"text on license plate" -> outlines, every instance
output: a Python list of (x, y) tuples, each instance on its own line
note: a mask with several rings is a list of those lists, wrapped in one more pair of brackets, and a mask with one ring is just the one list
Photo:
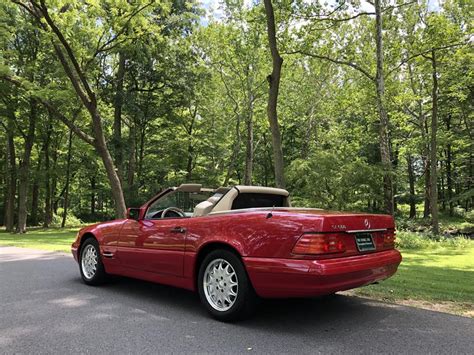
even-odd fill
[(360, 252), (369, 251), (375, 250), (375, 247), (372, 236), (370, 233), (359, 233), (355, 235), (356, 243), (357, 247)]

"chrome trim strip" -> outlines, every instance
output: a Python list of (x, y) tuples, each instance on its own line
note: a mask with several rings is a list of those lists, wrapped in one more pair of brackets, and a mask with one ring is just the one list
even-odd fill
[(384, 228), (382, 229), (373, 229), (357, 230), (352, 230), (344, 231), (347, 233), (354, 233), (371, 232), (380, 232), (385, 231), (389, 228)]
[(111, 258), (115, 255), (111, 252), (103, 252), (102, 254), (103, 256), (109, 258)]

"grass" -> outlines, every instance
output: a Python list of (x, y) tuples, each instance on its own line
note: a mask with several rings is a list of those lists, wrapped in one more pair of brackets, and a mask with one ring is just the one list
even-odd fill
[(357, 295), (384, 300), (417, 305), (417, 301), (423, 301), (425, 306), (437, 309), (436, 304), (446, 306), (444, 310), (459, 314), (474, 316), (474, 241), (466, 241), (462, 248), (454, 246), (441, 246), (432, 249), (410, 250), (401, 250), (404, 259), (396, 275), (389, 279), (378, 284), (365, 287), (354, 291)]
[(70, 249), (79, 228), (73, 228), (69, 229), (35, 229), (28, 231), (28, 233), (22, 235), (6, 233), (5, 231), (0, 231), (0, 246), (12, 246), (37, 249), (70, 253)]
[[(436, 240), (420, 234), (408, 232), (400, 232), (397, 237), (399, 247), (403, 256), (403, 261), (396, 275), (380, 284), (373, 285), (358, 289), (352, 292), (357, 295), (377, 299), (420, 306), (417, 301), (423, 302), (423, 306), (453, 313), (462, 314), (474, 317), (474, 241), (461, 238), (443, 238)], [(34, 229), (23, 235), (13, 235), (0, 230), (0, 246), (13, 246), (69, 253), (71, 244), (74, 239), (78, 229)], [(430, 307), (444, 304), (442, 308)]]

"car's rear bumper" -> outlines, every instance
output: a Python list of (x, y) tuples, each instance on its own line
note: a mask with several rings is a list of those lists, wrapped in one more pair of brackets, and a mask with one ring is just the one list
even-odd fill
[(269, 298), (302, 297), (308, 297), (329, 294), (339, 291), (351, 289), (373, 283), (388, 278), (395, 273), (402, 259), (400, 254), (396, 249), (369, 254), (320, 260), (307, 260), (243, 257), (250, 278), (258, 296)]

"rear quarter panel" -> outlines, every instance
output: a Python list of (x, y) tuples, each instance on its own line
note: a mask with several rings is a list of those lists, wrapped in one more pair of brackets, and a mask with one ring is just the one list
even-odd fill
[(189, 224), (186, 246), (186, 251), (191, 252), (197, 252), (207, 244), (214, 242), (221, 242), (233, 247), (243, 256), (268, 257), (283, 257), (288, 255), (297, 239), (300, 237), (303, 231), (303, 224), (301, 220), (298, 216), (289, 216), (282, 214), (275, 214), (271, 217), (267, 218), (268, 212), (248, 212), (246, 213), (234, 213), (218, 215), (213, 215), (195, 218), (193, 222)]
[(254, 212), (240, 213), (222, 214), (193, 218), (188, 226), (188, 230), (185, 251), (184, 276), (188, 278), (194, 278), (197, 273), (197, 254), (210, 243), (222, 243), (234, 248), (243, 257), (249, 256), (262, 257), (279, 257), (288, 256), (288, 252), (302, 233), (303, 227), (298, 218), (289, 218), (281, 214), (273, 214), (272, 218), (267, 218), (268, 212)]

